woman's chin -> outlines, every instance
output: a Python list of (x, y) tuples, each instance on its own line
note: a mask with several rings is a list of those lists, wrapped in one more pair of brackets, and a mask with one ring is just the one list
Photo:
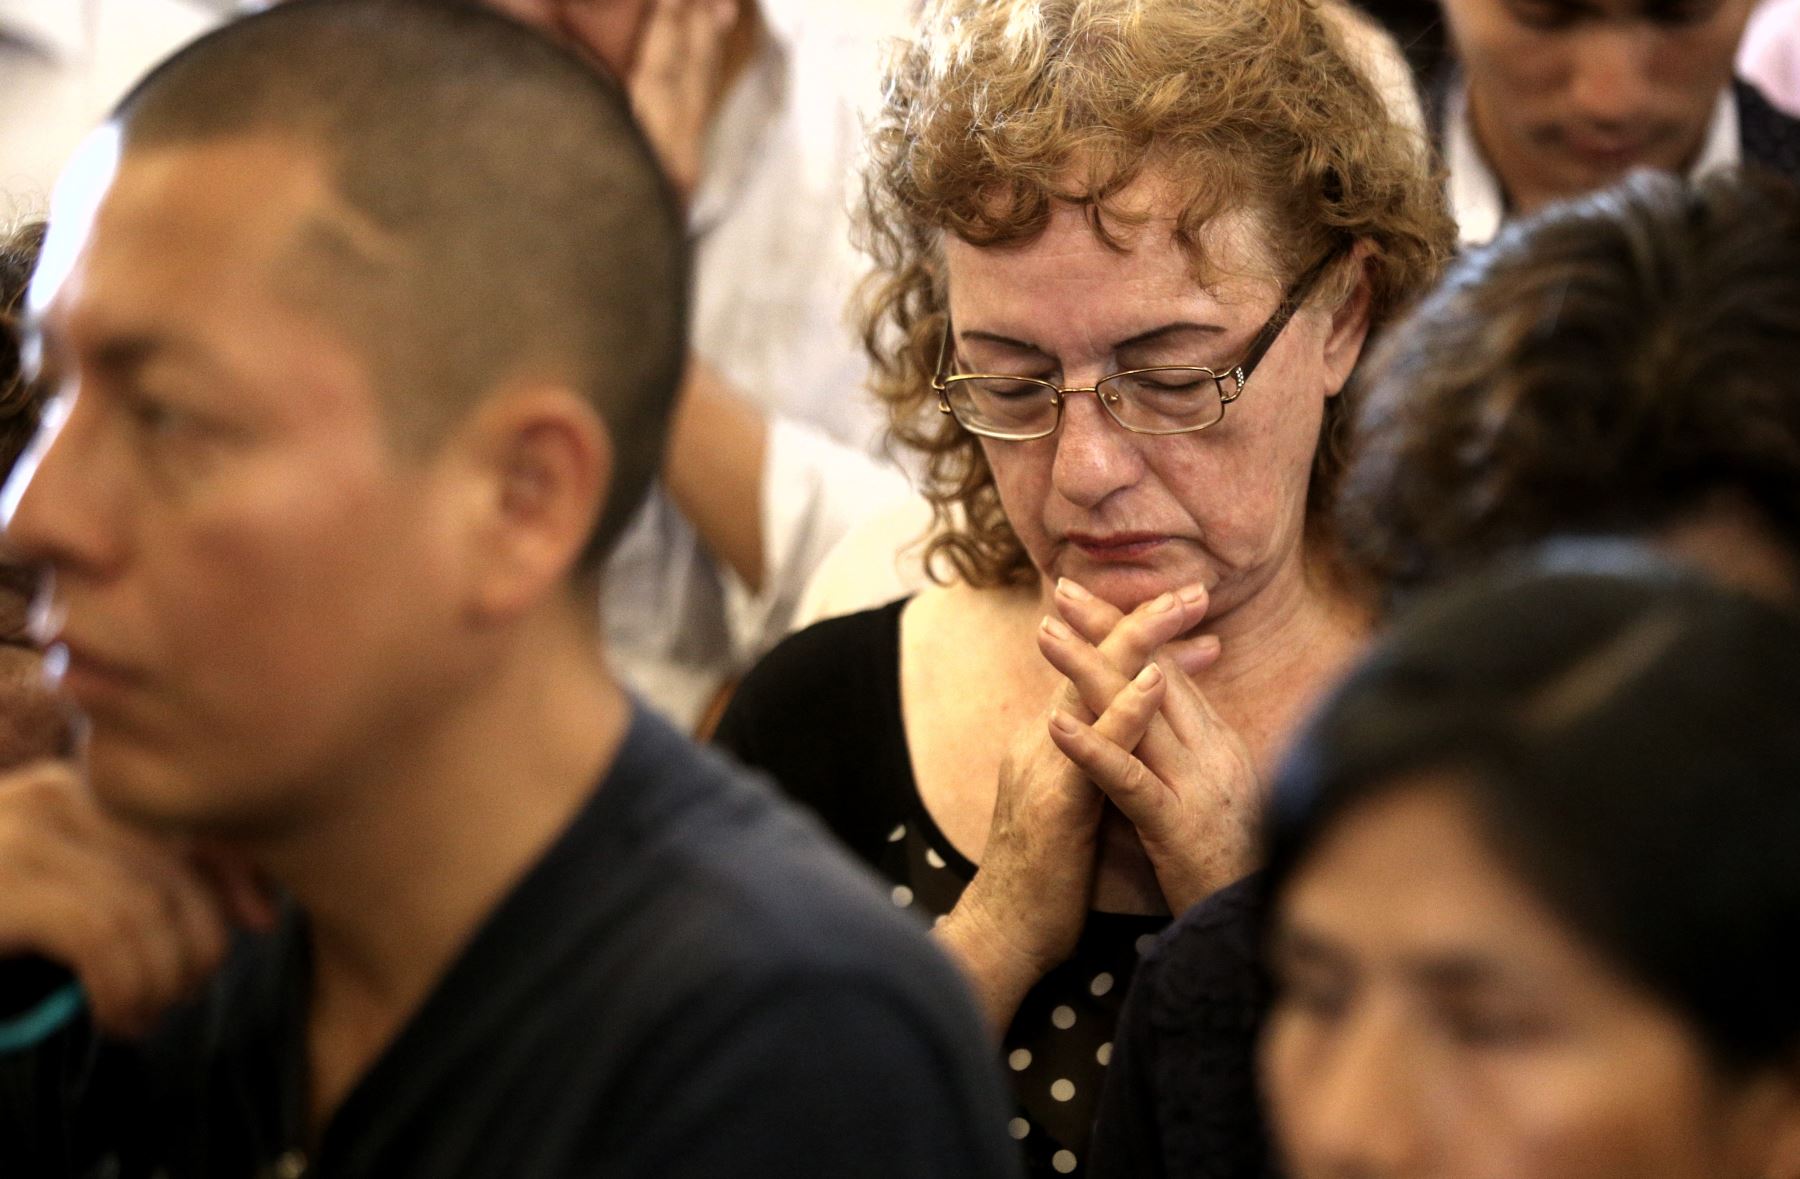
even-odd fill
[(1057, 576), (1068, 577), (1096, 596), (1123, 612), (1127, 613), (1165, 593), (1172, 592), (1196, 582), (1210, 586), (1213, 579), (1207, 571), (1193, 569), (1176, 571), (1152, 566), (1116, 565), (1085, 565), (1060, 571)]

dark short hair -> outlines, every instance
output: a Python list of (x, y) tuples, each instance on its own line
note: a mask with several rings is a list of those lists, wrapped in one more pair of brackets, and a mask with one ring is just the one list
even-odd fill
[(1685, 1018), (1726, 1071), (1800, 1062), (1800, 806), (1800, 618), (1661, 565), (1643, 549), (1644, 571), (1524, 573), (1479, 580), (1422, 602), (1373, 649), (1305, 729), (1276, 783), (1266, 819), (1271, 895), (1278, 895), (1320, 842), (1350, 811), (1433, 772), (1470, 804), (1486, 844), (1567, 926), (1618, 970)]
[(45, 223), (32, 219), (0, 234), (0, 479), (17, 463), (36, 428), (42, 400), (42, 389), (28, 380), (21, 360), (22, 336), (19, 313), (45, 236)]
[(126, 151), (244, 136), (280, 137), (318, 155), (339, 196), (399, 258), (371, 257), (358, 241), (327, 224), (302, 226), (303, 257), (319, 271), (312, 282), (296, 275), (293, 293), (336, 315), (377, 372), (402, 438), (432, 441), (497, 382), (523, 372), (566, 380), (588, 397), (610, 429), (615, 465), (604, 514), (585, 558), (594, 565), (626, 523), (657, 471), (684, 348), (686, 249), (679, 209), (619, 87), (563, 48), (480, 5), (449, 0), (290, 0), (211, 32), (160, 66), (123, 99), (115, 113)]
[(1391, 595), (1442, 579), (1498, 553), (1562, 532), (1641, 534), (1663, 528), (1720, 493), (1742, 499), (1780, 539), (1800, 553), (1800, 190), (1774, 179), (1722, 174), (1692, 185), (1669, 176), (1639, 173), (1612, 188), (1510, 225), (1494, 242), (1459, 259), (1440, 287), (1394, 328), (1359, 374), (1360, 396), (1338, 507), (1339, 535), (1348, 563)]

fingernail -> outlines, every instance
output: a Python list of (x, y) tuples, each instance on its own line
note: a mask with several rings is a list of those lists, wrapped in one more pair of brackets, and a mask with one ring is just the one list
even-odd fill
[(1071, 579), (1065, 577), (1057, 579), (1057, 591), (1074, 600), (1083, 602), (1092, 600), (1092, 595), (1076, 582)]
[(1207, 598), (1208, 592), (1203, 585), (1196, 583), (1181, 588), (1178, 593), (1182, 601), (1190, 605), (1198, 604)]
[(1173, 593), (1163, 593), (1151, 605), (1151, 613), (1157, 613), (1168, 612), (1176, 607), (1177, 599)]
[(1059, 709), (1053, 709), (1050, 715), (1050, 722), (1053, 727), (1066, 734), (1073, 734), (1078, 731), (1072, 718)]
[(1147, 691), (1155, 687), (1162, 680), (1162, 673), (1157, 663), (1150, 663), (1143, 668), (1134, 679), (1134, 684), (1141, 690)]
[(1053, 616), (1045, 616), (1041, 624), (1044, 631), (1051, 636), (1059, 640), (1068, 640), (1073, 637), (1072, 632), (1063, 622)]

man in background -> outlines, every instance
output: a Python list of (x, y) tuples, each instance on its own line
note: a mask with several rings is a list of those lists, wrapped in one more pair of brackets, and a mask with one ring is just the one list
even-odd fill
[(1754, 165), (1800, 182), (1800, 123), (1777, 110), (1751, 85), (1733, 77), (1734, 57), (1756, 0), (1441, 0), (1457, 69), (1435, 91), (1440, 145), (1448, 173), (1449, 195), (1464, 244), (1485, 243), (1508, 217), (1531, 213), (1545, 204), (1605, 187), (1639, 166), (1693, 177), (1725, 167)]

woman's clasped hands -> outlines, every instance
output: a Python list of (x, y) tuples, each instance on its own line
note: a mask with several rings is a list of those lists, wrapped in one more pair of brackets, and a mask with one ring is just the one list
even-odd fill
[(1248, 871), (1257, 776), (1246, 745), (1213, 709), (1192, 680), (1217, 660), (1221, 645), (1214, 635), (1195, 635), (1210, 605), (1206, 590), (1197, 584), (1161, 595), (1125, 614), (1065, 577), (1056, 584), (1056, 613), (1045, 617), (1037, 634), (1040, 653), (1064, 678), (1048, 711), (1024, 727), (1001, 765), (994, 814), (980, 869), (942, 931), (970, 964), (991, 1016), (1003, 1027), (1029, 987), (1073, 952), (1096, 895), (1107, 801), (1135, 828), (1165, 904), (1176, 913)]
[(1149, 601), (1127, 616), (1065, 577), (1058, 582), (1055, 600), (1060, 618), (1047, 618), (1038, 636), (1040, 652), (1066, 679), (1075, 707), (1053, 709), (1048, 734), (1058, 749), (1135, 827), (1169, 910), (1176, 914), (1250, 871), (1259, 782), (1250, 750), (1193, 681), (1217, 660), (1221, 647), (1217, 636), (1192, 634), (1210, 603), (1204, 586), (1192, 585)]

